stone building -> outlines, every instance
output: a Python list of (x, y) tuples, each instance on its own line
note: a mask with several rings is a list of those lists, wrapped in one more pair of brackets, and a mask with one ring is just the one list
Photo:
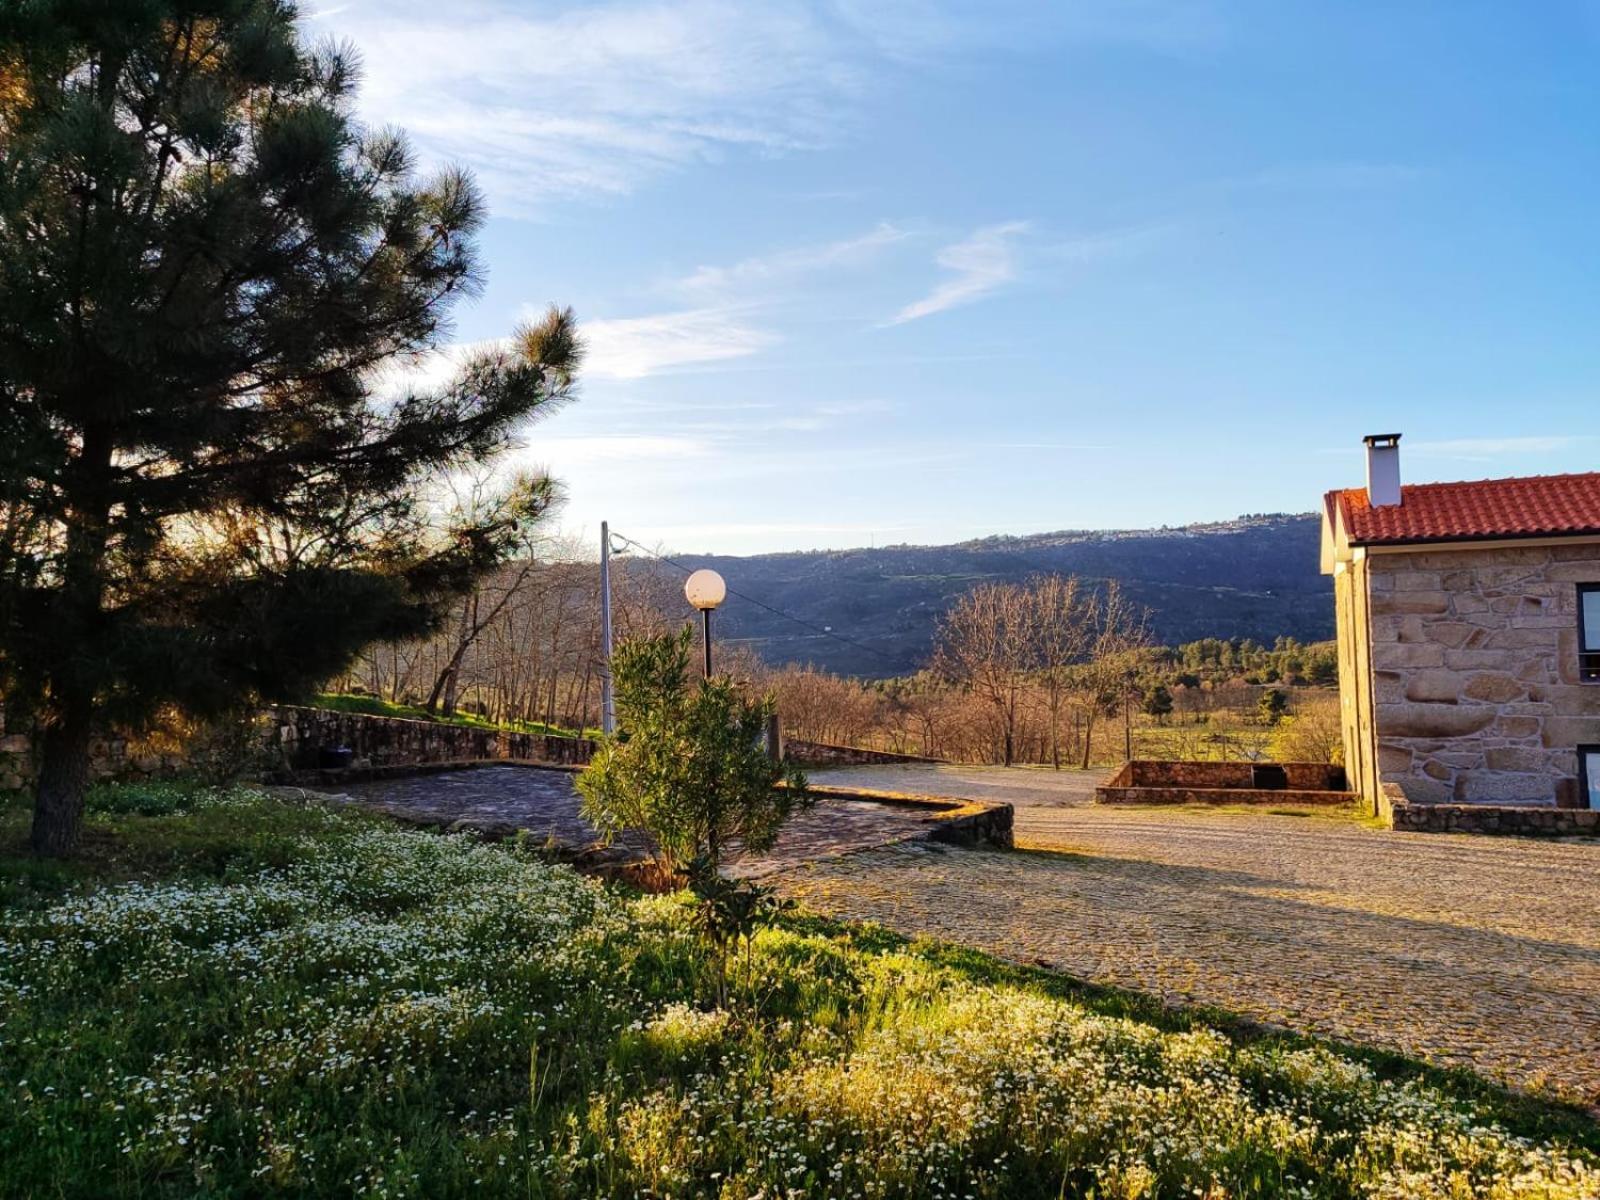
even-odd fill
[(1343, 738), (1349, 784), (1381, 815), (1405, 807), (1394, 823), (1415, 828), (1592, 828), (1600, 807), (1600, 473), (1401, 486), (1398, 434), (1368, 437), (1368, 487), (1328, 492), (1323, 512), (1322, 571), (1335, 579)]

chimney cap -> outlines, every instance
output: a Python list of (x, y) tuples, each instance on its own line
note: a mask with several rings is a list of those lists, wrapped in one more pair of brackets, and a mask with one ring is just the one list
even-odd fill
[(1397, 446), (1402, 436), (1400, 433), (1388, 433), (1367, 435), (1363, 439), (1364, 443), (1370, 448), (1393, 446)]

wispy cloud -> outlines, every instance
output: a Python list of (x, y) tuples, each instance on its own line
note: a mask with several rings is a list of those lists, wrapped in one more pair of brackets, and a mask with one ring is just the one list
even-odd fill
[(751, 257), (729, 266), (702, 266), (673, 285), (678, 290), (698, 294), (727, 292), (765, 286), (821, 271), (858, 266), (872, 260), (878, 252), (909, 237), (910, 233), (884, 221), (866, 233), (855, 237), (779, 251), (765, 255)]
[(409, 129), (429, 159), (465, 162), (477, 172), (498, 214), (533, 216), (561, 198), (627, 193), (661, 173), (738, 154), (774, 155), (827, 146), (849, 137), (869, 95), (894, 77), (893, 68), (1000, 48), (1031, 52), (1048, 45), (1130, 45), (1154, 51), (1187, 51), (1215, 44), (1221, 29), (1210, 0), (1074, 0), (1073, 4), (1041, 5), (1033, 0), (622, 0), (581, 5), (568, 0), (533, 5), (521, 0), (348, 0), (310, 13), (312, 31), (354, 41), (366, 67), (360, 103), (369, 119)]
[(841, 127), (843, 111), (865, 78), (831, 25), (806, 3), (744, 4), (728, 0), (647, 0), (531, 10), (515, 0), (358, 0), (316, 16), (315, 28), (354, 40), (365, 64), (362, 111), (410, 130), (431, 159), (464, 160), (477, 171), (499, 213), (531, 215), (553, 197), (629, 191), (655, 173), (738, 151), (775, 154), (830, 142)]
[(710, 444), (699, 438), (661, 435), (634, 435), (550, 436), (540, 435), (529, 450), (520, 452), (522, 457), (546, 460), (563, 468), (594, 464), (637, 463), (652, 460), (674, 460), (703, 457), (712, 451)]
[(582, 323), (581, 330), (589, 349), (582, 372), (584, 377), (636, 380), (665, 370), (750, 356), (778, 342), (775, 334), (749, 325), (738, 313), (718, 308), (701, 308), (630, 318), (593, 320)]
[(1074, 0), (1070, 3), (1041, 4), (1034, 0), (833, 0), (840, 17), (894, 58), (917, 60), (949, 53), (953, 48), (974, 46), (1022, 51), (1042, 45), (1115, 45), (1164, 54), (1188, 54), (1213, 49), (1225, 39), (1226, 27), (1217, 4), (1209, 0)]
[(1596, 441), (1593, 435), (1535, 435), (1494, 438), (1467, 438), (1413, 442), (1406, 447), (1412, 453), (1426, 457), (1448, 458), (1463, 461), (1491, 461), (1495, 458), (1553, 453)]
[(1013, 221), (981, 228), (962, 241), (943, 248), (936, 257), (937, 264), (955, 275), (923, 298), (902, 308), (888, 323), (901, 324), (920, 319), (980, 299), (1015, 279), (1018, 272), (1018, 262), (1014, 241), (1030, 227), (1026, 221)]

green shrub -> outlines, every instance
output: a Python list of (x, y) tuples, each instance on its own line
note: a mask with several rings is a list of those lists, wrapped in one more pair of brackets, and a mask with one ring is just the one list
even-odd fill
[(613, 658), (616, 706), (622, 737), (605, 741), (578, 780), (585, 817), (606, 835), (641, 829), (651, 837), (660, 863), (669, 874), (685, 873), (697, 887), (714, 882), (724, 854), (735, 846), (756, 852), (770, 848), (783, 824), (796, 808), (808, 804), (804, 775), (792, 765), (776, 763), (767, 754), (762, 741), (775, 704), (771, 696), (751, 701), (726, 677), (691, 681), (691, 629), (680, 634), (637, 640), (620, 647)]

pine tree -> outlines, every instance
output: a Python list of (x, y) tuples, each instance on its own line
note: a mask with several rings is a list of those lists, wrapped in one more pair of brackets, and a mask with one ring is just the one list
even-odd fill
[(358, 69), (348, 48), (304, 45), (291, 0), (0, 0), (0, 687), (10, 720), (26, 712), (41, 732), (33, 843), (39, 854), (66, 854), (76, 842), (95, 731), (147, 722), (168, 705), (201, 715), (299, 694), (344, 668), (365, 642), (428, 632), (443, 604), (506, 553), (517, 521), (538, 516), (537, 506), (508, 504), (446, 529), (425, 502), (426, 485), (443, 472), (493, 458), (523, 420), (567, 399), (581, 351), (570, 312), (555, 311), (499, 348), (476, 354), (447, 385), (394, 392), (392, 367), (440, 344), (453, 305), (482, 285), (474, 241), (484, 208), (470, 177), (451, 169), (423, 179), (401, 134), (359, 126), (351, 109)]

